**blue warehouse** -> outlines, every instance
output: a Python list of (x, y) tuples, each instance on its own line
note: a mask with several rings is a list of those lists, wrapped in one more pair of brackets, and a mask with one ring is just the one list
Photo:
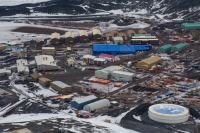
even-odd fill
[(148, 51), (153, 47), (150, 45), (125, 45), (109, 44), (93, 44), (93, 55), (100, 55), (102, 53), (113, 55), (131, 54), (133, 54), (139, 51)]

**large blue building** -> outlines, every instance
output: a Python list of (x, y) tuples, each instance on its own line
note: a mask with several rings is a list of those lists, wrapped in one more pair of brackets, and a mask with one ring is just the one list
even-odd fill
[(100, 55), (102, 53), (114, 55), (129, 54), (133, 54), (137, 52), (138, 51), (148, 51), (153, 47), (150, 45), (125, 45), (109, 44), (93, 44), (93, 55)]

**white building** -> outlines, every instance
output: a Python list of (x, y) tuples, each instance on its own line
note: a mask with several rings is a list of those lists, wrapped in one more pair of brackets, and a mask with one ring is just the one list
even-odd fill
[(35, 58), (37, 65), (37, 69), (40, 70), (45, 70), (43, 71), (48, 70), (58, 70), (58, 65), (57, 67), (56, 60), (55, 62), (53, 56), (49, 55), (38, 55), (40, 56), (35, 56)]
[(83, 110), (90, 112), (94, 110), (97, 110), (105, 107), (109, 107), (110, 105), (110, 101), (107, 99), (103, 99), (98, 101), (85, 105), (83, 108)]
[(103, 58), (95, 58), (94, 60), (94, 64), (97, 65), (102, 66), (100, 65), (105, 65), (107, 62), (107, 60)]
[(123, 38), (121, 37), (114, 37), (113, 39), (115, 44), (123, 44)]
[(83, 57), (84, 61), (88, 64), (94, 64), (94, 59), (97, 57), (90, 55), (84, 55)]
[(17, 65), (17, 69), (18, 73), (23, 74), (27, 74), (28, 76), (29, 72), (29, 68), (25, 65), (29, 64), (27, 62), (27, 60), (23, 59), (18, 59), (20, 60), (16, 60)]
[(118, 66), (112, 66), (99, 70), (95, 71), (95, 77), (98, 78), (107, 79), (111, 77), (111, 73), (114, 71), (123, 71), (123, 68)]
[(137, 74), (129, 72), (121, 71), (113, 71), (111, 74), (112, 78), (113, 78), (119, 81), (127, 82), (131, 82), (132, 80), (136, 75)]
[(172, 22), (175, 23), (183, 23), (184, 19), (178, 18), (176, 19), (172, 19)]
[(11, 74), (11, 70), (9, 70), (5, 68), (4, 69), (0, 69), (0, 77), (5, 76), (10, 76)]

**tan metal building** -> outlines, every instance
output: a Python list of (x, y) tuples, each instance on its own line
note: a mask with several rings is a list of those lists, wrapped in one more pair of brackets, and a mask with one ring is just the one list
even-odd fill
[(118, 31), (114, 30), (113, 29), (110, 33), (115, 37), (119, 36), (118, 35)]
[(120, 32), (118, 35), (118, 36), (123, 38), (123, 40), (127, 40), (127, 36), (126, 33), (124, 33)]
[(83, 30), (80, 30), (79, 33), (79, 42), (87, 42), (88, 40), (88, 36), (87, 31)]
[(9, 132), (4, 132), (7, 133), (34, 133), (29, 130), (30, 129), (25, 128), (23, 129), (21, 129)]
[(161, 60), (163, 59), (158, 56), (153, 56), (149, 58), (148, 58), (137, 63), (137, 67), (138, 67), (142, 69), (146, 70), (150, 68), (154, 65), (155, 65), (160, 62), (163, 61)]
[(47, 78), (41, 77), (43, 78), (39, 78), (39, 83), (44, 86), (50, 86), (50, 85), (52, 81), (53, 80), (51, 80)]
[(108, 41), (112, 41), (114, 36), (114, 35), (110, 33), (106, 33), (106, 38)]
[(98, 29), (93, 29), (92, 32), (93, 39), (94, 41), (101, 40), (101, 31)]
[(36, 41), (37, 43), (44, 44), (44, 39), (36, 39)]
[(55, 47), (42, 47), (42, 54), (45, 55), (55, 55), (56, 53)]
[(148, 33), (144, 30), (142, 29), (138, 31), (138, 34), (146, 34)]
[(51, 34), (51, 44), (54, 45), (58, 45), (60, 41), (60, 34), (56, 32), (55, 32)]
[(133, 30), (128, 30), (127, 32), (127, 36), (131, 38), (133, 36), (135, 36), (133, 35), (137, 33)]
[(17, 53), (17, 56), (18, 58), (27, 57), (27, 52), (26, 51), (22, 51), (19, 53)]
[(200, 30), (190, 30), (190, 32), (193, 37), (200, 38)]
[(33, 82), (38, 80), (40, 77), (40, 75), (36, 72), (32, 74), (31, 75), (26, 77), (26, 80), (29, 81)]
[(72, 92), (72, 87), (60, 81), (53, 81), (55, 82), (51, 82), (51, 87), (56, 90), (62, 93), (67, 93)]
[(74, 33), (72, 32), (66, 32), (65, 35), (65, 44), (73, 43), (74, 41)]

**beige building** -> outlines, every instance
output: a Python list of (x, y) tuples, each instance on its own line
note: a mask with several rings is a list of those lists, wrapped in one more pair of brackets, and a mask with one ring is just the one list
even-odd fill
[(101, 31), (98, 29), (93, 29), (92, 32), (93, 39), (94, 41), (101, 40)]
[(119, 36), (118, 35), (118, 31), (116, 30), (112, 30), (110, 33), (115, 37)]
[(162, 61), (162, 60), (163, 59), (158, 56), (153, 56), (151, 57), (146, 59), (138, 62), (137, 64), (137, 68), (138, 67), (142, 69), (146, 70), (150, 68), (158, 63)]
[(192, 36), (200, 39), (200, 30), (190, 30), (190, 32)]
[(34, 133), (29, 130), (30, 129), (25, 128), (23, 129), (21, 129), (9, 132), (4, 132), (7, 133)]
[(112, 41), (114, 36), (114, 35), (110, 33), (106, 33), (106, 37), (107, 41)]
[(55, 47), (42, 47), (42, 54), (45, 55), (55, 55), (56, 53)]
[(27, 52), (26, 51), (22, 51), (19, 53), (17, 53), (17, 57), (20, 58), (27, 57)]
[(50, 85), (52, 81), (53, 80), (51, 80), (47, 78), (41, 77), (43, 78), (39, 78), (39, 83), (44, 86), (50, 86)]
[(72, 87), (60, 81), (53, 81), (55, 82), (51, 82), (51, 87), (56, 90), (62, 93), (68, 93), (72, 92)]
[(51, 34), (51, 44), (54, 45), (58, 45), (60, 42), (60, 34), (56, 32), (55, 32)]
[(113, 40), (115, 44), (121, 44), (121, 46), (124, 42), (122, 37), (114, 37)]
[(87, 31), (83, 30), (80, 30), (79, 33), (79, 42), (87, 42), (88, 40), (88, 36)]
[(135, 36), (133, 35), (137, 33), (133, 30), (128, 30), (127, 32), (127, 36), (131, 38), (133, 36)]
[(124, 33), (120, 32), (118, 35), (118, 36), (123, 38), (123, 40), (127, 40), (127, 35)]
[(73, 43), (74, 41), (74, 33), (72, 32), (66, 32), (65, 35), (65, 44)]
[(138, 31), (138, 34), (146, 34), (148, 33), (144, 30), (142, 29)]

